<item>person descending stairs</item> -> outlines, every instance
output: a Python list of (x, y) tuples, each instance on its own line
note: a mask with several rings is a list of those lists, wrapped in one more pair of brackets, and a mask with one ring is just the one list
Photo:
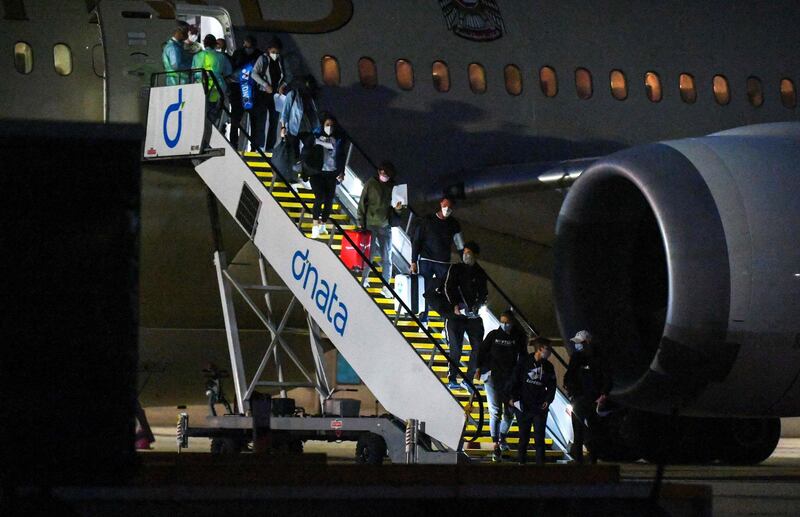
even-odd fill
[[(472, 394), (463, 386), (448, 388), (448, 361), (444, 354), (450, 352), (445, 335), (445, 320), (436, 311), (429, 311), (427, 329), (436, 342), (432, 342), (416, 320), (401, 310), (396, 310), (392, 292), (384, 287), (380, 277), (383, 269), (377, 265), (374, 269), (365, 268), (365, 289), (387, 317), (391, 319), (407, 341), (458, 401), (468, 416), (462, 439), (473, 444), (465, 447), (466, 452), (473, 458), (490, 458), (491, 448), (478, 448), (483, 444), (492, 445), (489, 425), (488, 410), (484, 409), (483, 419), (479, 426), (480, 413), (479, 398), (486, 407), (486, 398), (482, 380), (475, 380), (476, 393)], [(337, 254), (341, 252), (343, 236), (340, 231), (356, 230), (358, 225), (337, 199), (333, 204), (330, 218), (338, 223), (338, 227), (331, 225), (327, 233), (314, 232), (313, 217), (308, 208), (314, 202), (314, 193), (301, 186), (286, 185), (273, 171), (269, 163), (258, 153), (245, 152), (242, 158), (307, 238), (326, 243)], [(470, 354), (475, 353), (467, 342), (462, 348), (461, 365), (462, 374), (466, 374), (466, 365)], [(559, 459), (563, 457), (563, 452), (552, 449), (553, 441), (547, 437), (546, 442), (548, 459)], [(514, 448), (518, 442), (518, 429), (515, 422), (509, 430), (507, 443)], [(362, 282), (362, 274), (354, 270), (353, 277), (357, 282)], [(303, 202), (298, 201), (292, 188), (296, 188), (296, 193)], [(394, 286), (394, 278), (390, 276), (389, 284)], [(382, 262), (382, 257), (376, 257), (375, 263)], [(514, 449), (505, 454), (515, 454)]]

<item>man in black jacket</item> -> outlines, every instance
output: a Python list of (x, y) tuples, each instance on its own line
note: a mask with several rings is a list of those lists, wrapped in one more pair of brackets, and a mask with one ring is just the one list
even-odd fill
[[(450, 266), (445, 281), (445, 292), (449, 305), (454, 313), (447, 318), (446, 325), (450, 356), (456, 364), (460, 361), (465, 331), (467, 335), (474, 354), (470, 354), (468, 362), (467, 373), (464, 379), (472, 379), (474, 375), (476, 359), (484, 334), (484, 329), (482, 320), (478, 313), (479, 309), (485, 304), (488, 296), (487, 275), (477, 262), (477, 257), (480, 252), (480, 248), (476, 242), (467, 242), (464, 247), (461, 263)], [(460, 371), (451, 364), (449, 368), (449, 389), (458, 389), (457, 378)]]
[(594, 347), (592, 335), (586, 330), (580, 330), (571, 340), (574, 344), (574, 350), (564, 377), (564, 384), (572, 403), (573, 443), (570, 454), (576, 462), (583, 463), (583, 447), (585, 442), (589, 451), (589, 458), (591, 463), (596, 463), (596, 458), (592, 441), (592, 428), (597, 425), (596, 404), (604, 402), (611, 387), (611, 378), (607, 373), (598, 352)]
[[(411, 274), (419, 273), (424, 279), (426, 292), (432, 292), (443, 282), (451, 263), (451, 248), (454, 243), (458, 251), (463, 250), (463, 241), (460, 224), (453, 216), (454, 201), (448, 197), (443, 197), (440, 201), (438, 211), (419, 220), (413, 234), (412, 241)], [(427, 316), (427, 306), (420, 316), (424, 320)]]
[(229, 80), (229, 93), (231, 116), (231, 122), (230, 141), (233, 148), (238, 151), (239, 149), (239, 137), (240, 129), (245, 110), (243, 103), (241, 87), (241, 72), (242, 68), (250, 64), (254, 64), (261, 53), (257, 48), (257, 38), (253, 35), (249, 35), (244, 38), (244, 42), (242, 47), (235, 50), (231, 58), (231, 62), (234, 73)]
[(477, 367), (475, 374), (476, 380), (483, 376), (489, 410), (490, 433), (494, 444), (493, 461), (500, 461), (502, 452), (509, 449), (506, 438), (513, 419), (513, 414), (508, 403), (510, 396), (509, 390), (513, 370), (519, 359), (526, 354), (526, 336), (515, 323), (514, 315), (511, 310), (507, 310), (500, 314), (500, 327), (490, 332), (483, 341), (478, 352)]
[(528, 344), (528, 353), (517, 364), (512, 375), (510, 406), (514, 408), (519, 428), (518, 460), (520, 464), (526, 464), (531, 425), (533, 425), (537, 464), (544, 464), (545, 458), (545, 432), (549, 406), (555, 398), (556, 386), (556, 378), (555, 369), (548, 359), (551, 353), (550, 341), (542, 337), (537, 337)]

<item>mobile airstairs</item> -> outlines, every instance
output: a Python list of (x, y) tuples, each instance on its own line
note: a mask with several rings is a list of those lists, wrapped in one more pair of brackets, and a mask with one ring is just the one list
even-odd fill
[[(364, 461), (375, 462), (386, 453), (393, 462), (453, 463), (480, 455), (466, 443), (489, 441), (488, 409), (480, 382), (471, 383), (464, 389), (448, 390), (446, 373), (449, 360), (465, 363), (468, 357), (450, 358), (443, 334), (444, 322), (434, 313), (424, 326), (406, 305), (398, 300), (390, 285), (382, 285), (378, 266), (367, 261), (369, 288), (362, 287), (361, 276), (353, 273), (338, 259), (343, 240), (357, 248), (343, 231), (352, 228), (361, 184), (355, 163), (372, 164), (354, 143), (350, 144), (345, 180), (338, 188), (330, 234), (312, 240), (310, 209), (314, 193), (290, 184), (270, 163), (268, 154), (236, 152), (221, 131), (206, 123), (205, 128), (187, 127), (185, 120), (199, 120), (194, 110), (205, 110), (202, 83), (151, 88), (145, 159), (193, 158), (196, 171), (209, 189), (212, 226), (218, 229), (216, 209), (217, 201), (236, 221), (259, 252), (260, 285), (244, 285), (229, 270), (226, 256), (218, 245), (214, 258), (226, 329), (237, 410), (235, 415), (209, 416), (204, 427), (192, 428), (183, 414), (179, 423), (179, 445), (186, 446), (189, 435), (217, 438), (223, 450), (240, 450), (243, 444), (271, 432), (292, 439), (358, 439), (357, 453)], [(329, 383), (323, 358), (323, 343), (326, 338), (342, 355), (389, 414), (385, 417), (361, 417), (339, 413), (301, 418), (276, 398), (265, 404), (256, 388), (279, 389), (282, 398), (290, 387), (313, 387), (318, 393), (324, 411), (336, 388)], [(271, 336), (262, 359), (249, 382), (239, 341), (234, 292), (252, 309)], [(550, 410), (547, 427), (548, 459), (565, 459), (572, 438), (568, 400), (559, 392)], [(301, 307), (305, 314), (314, 366), (308, 368), (284, 338), (291, 312)], [(406, 231), (394, 227), (393, 250), (397, 271), (407, 271), (411, 245)], [(262, 295), (269, 307), (272, 292), (290, 293), (291, 299), (278, 322), (273, 311), (260, 310), (256, 298)], [(282, 375), (286, 357), (301, 371), (304, 382), (287, 382)], [(482, 312), (486, 332), (498, 327), (498, 319), (486, 307)], [(277, 380), (262, 379), (269, 361), (274, 361)], [(285, 285), (269, 283), (266, 268), (271, 268)], [(521, 324), (531, 335), (536, 330), (517, 312)], [(390, 288), (393, 298), (383, 297), (381, 286)], [(365, 179), (375, 170), (367, 165), (361, 177)], [(498, 295), (513, 306), (501, 290), (491, 282)], [(508, 443), (515, 444), (516, 428), (512, 428)]]

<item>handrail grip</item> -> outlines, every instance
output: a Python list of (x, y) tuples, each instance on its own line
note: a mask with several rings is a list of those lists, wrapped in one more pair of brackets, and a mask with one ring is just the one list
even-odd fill
[[(447, 358), (449, 364), (459, 370), (459, 364), (450, 357), (439, 344), (430, 331), (418, 318), (403, 300), (399, 298), (390, 284), (385, 280), (372, 262), (342, 228), (336, 220), (332, 219), (334, 225), (358, 254), (369, 266), (371, 270), (389, 290), (407, 313), (417, 324), (440, 353)], [(219, 86), (213, 73), (209, 74), (205, 69), (189, 69), (169, 72), (157, 72), (151, 75), (151, 88), (155, 83), (157, 76), (169, 74), (192, 72), (201, 72), (204, 78), (210, 76), (220, 92), (220, 100), (224, 102), (224, 93)], [(278, 175), (287, 186), (292, 185), (280, 171), (273, 165), (271, 161), (261, 149), (257, 148), (257, 152), (264, 161), (270, 165), (274, 174)], [(479, 398), (479, 417), (475, 440), (481, 429), (484, 416), (484, 406), (483, 399)], [(308, 210), (308, 206), (294, 189), (288, 188), (296, 200), (300, 203), (304, 210)], [(474, 395), (478, 391), (471, 379), (464, 379)], [(252, 143), (252, 138), (240, 124), (240, 128), (246, 139)], [(230, 111), (222, 104), (222, 108), (230, 117)], [(364, 155), (371, 164), (373, 163), (368, 157)], [(360, 148), (356, 145), (360, 152)]]

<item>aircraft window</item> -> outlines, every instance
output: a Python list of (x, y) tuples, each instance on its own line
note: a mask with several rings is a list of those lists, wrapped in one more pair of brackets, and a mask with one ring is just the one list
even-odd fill
[(22, 74), (31, 74), (33, 67), (33, 52), (31, 46), (24, 42), (17, 42), (14, 47), (14, 61), (16, 70)]
[(610, 74), (610, 83), (611, 93), (614, 98), (618, 100), (622, 100), (626, 99), (628, 94), (626, 80), (624, 73), (620, 70), (612, 70)]
[(487, 86), (485, 68), (481, 65), (477, 63), (471, 63), (468, 68), (468, 72), (470, 87), (473, 93), (482, 94), (486, 92)]
[(321, 62), (323, 83), (328, 86), (339, 86), (340, 82), (340, 71), (338, 62), (336, 58), (329, 55), (324, 55)]
[(714, 94), (716, 101), (719, 105), (726, 105), (731, 101), (730, 92), (729, 88), (728, 81), (724, 76), (720, 75), (715, 75), (713, 79), (713, 88)]
[(662, 100), (662, 90), (661, 86), (660, 77), (654, 72), (647, 72), (645, 75), (645, 86), (648, 99), (652, 102), (658, 102)]
[(761, 80), (756, 77), (752, 76), (747, 78), (747, 93), (748, 99), (752, 106), (759, 107), (763, 104), (764, 100), (762, 84)]
[(797, 104), (796, 92), (794, 83), (791, 79), (787, 78), (783, 78), (780, 83), (780, 87), (781, 99), (784, 106), (791, 109), (795, 108)]
[(71, 74), (73, 65), (72, 60), (72, 54), (70, 48), (65, 44), (60, 43), (53, 46), (54, 65), (55, 71), (62, 76), (66, 76)]
[(359, 77), (361, 84), (364, 88), (374, 88), (377, 84), (377, 72), (374, 60), (368, 57), (361, 57), (358, 62), (358, 67)]
[(697, 96), (694, 77), (692, 75), (685, 73), (681, 73), (679, 80), (679, 86), (681, 98), (686, 104), (693, 104), (696, 100)]
[(590, 98), (593, 92), (591, 72), (584, 68), (579, 68), (575, 70), (575, 82), (577, 94), (579, 98), (585, 100)]
[(510, 64), (505, 67), (504, 72), (505, 85), (507, 92), (511, 95), (517, 96), (521, 94), (523, 86), (522, 83), (522, 75), (520, 69), (516, 65)]
[(432, 66), (432, 78), (435, 89), (439, 92), (448, 92), (450, 89), (450, 84), (449, 69), (446, 63), (442, 61), (435, 61)]
[(411, 90), (414, 86), (414, 78), (413, 67), (410, 61), (403, 59), (399, 59), (396, 63), (396, 78), (399, 87), (404, 90)]
[(555, 70), (548, 66), (544, 66), (539, 70), (540, 87), (543, 94), (547, 97), (555, 97), (558, 91), (557, 76)]

